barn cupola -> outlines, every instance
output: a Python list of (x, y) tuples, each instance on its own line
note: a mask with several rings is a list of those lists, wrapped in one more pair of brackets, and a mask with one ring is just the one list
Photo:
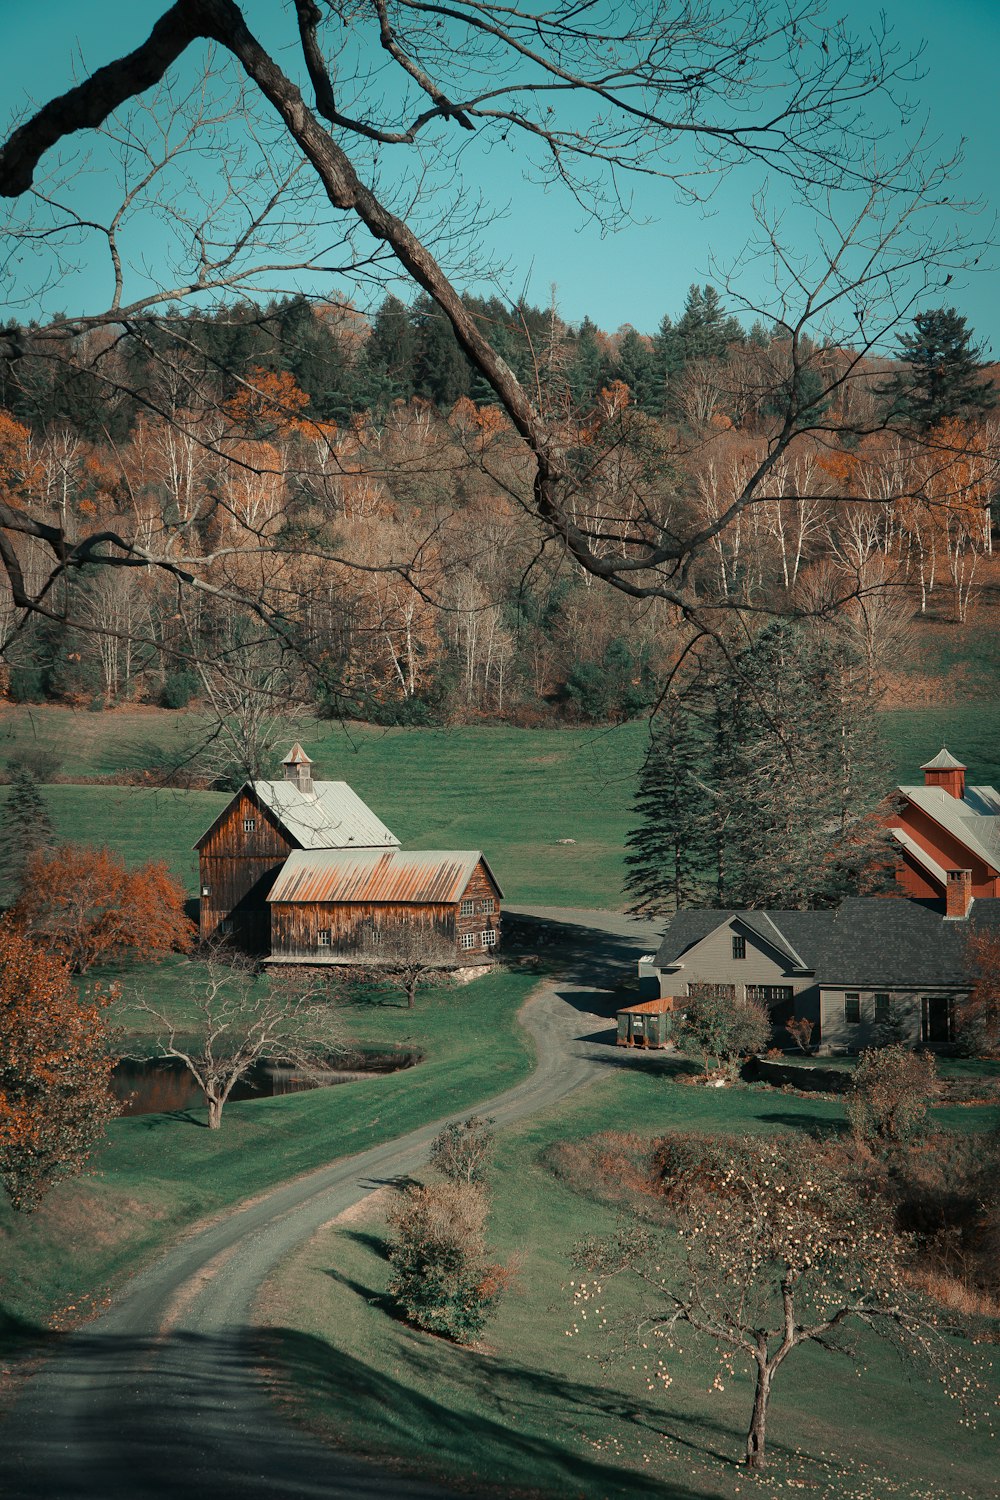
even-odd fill
[(965, 777), (966, 767), (948, 752), (946, 748), (942, 748), (938, 755), (921, 767), (925, 777), (925, 785), (929, 787), (940, 787), (958, 800), (962, 800), (965, 793)]
[(312, 778), (311, 768), (313, 763), (305, 753), (300, 744), (296, 742), (283, 762), (285, 780), (290, 782), (300, 791), (306, 794), (313, 794), (315, 790)]

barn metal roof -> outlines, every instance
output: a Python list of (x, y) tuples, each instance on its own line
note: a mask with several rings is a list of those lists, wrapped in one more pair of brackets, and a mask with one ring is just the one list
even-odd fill
[(398, 849), (362, 849), (339, 852), (305, 849), (291, 852), (267, 898), (269, 902), (452, 904), (460, 899), (481, 860), (500, 897), (504, 896), (481, 851), (405, 851)]
[(995, 811), (979, 811), (980, 807), (996, 809), (996, 791), (988, 786), (968, 788), (965, 798), (958, 800), (942, 787), (903, 786), (898, 789), (917, 807), (926, 813), (971, 852), (979, 857), (996, 872), (1000, 874), (1000, 818)]
[(305, 793), (286, 779), (250, 782), (255, 795), (278, 819), (289, 834), (302, 848), (314, 850), (398, 846), (399, 841), (346, 782), (314, 782), (312, 793)]

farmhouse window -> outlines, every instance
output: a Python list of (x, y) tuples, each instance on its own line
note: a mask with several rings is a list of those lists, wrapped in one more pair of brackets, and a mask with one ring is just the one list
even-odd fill
[(844, 1002), (844, 1018), (846, 1023), (857, 1024), (861, 1021), (860, 993), (845, 993)]
[(460, 944), (463, 949), (473, 949), (476, 945), (477, 939), (477, 935), (473, 933), (462, 933), (460, 940)]
[(739, 960), (745, 959), (746, 955), (746, 941), (743, 935), (734, 934), (732, 938), (732, 958)]
[(331, 947), (331, 929), (319, 929), (317, 935), (318, 947)]
[(746, 985), (746, 996), (748, 1001), (755, 1001), (770, 1006), (786, 1003), (793, 1000), (793, 987), (784, 985)]
[(461, 900), (460, 911), (461, 916), (469, 916), (475, 914), (475, 900), (469, 898)]
[(495, 908), (494, 898), (490, 897), (486, 897), (481, 900), (481, 911), (484, 913), (492, 913)]
[(874, 1019), (876, 1024), (884, 1024), (889, 1022), (891, 1015), (891, 996), (887, 993), (875, 993), (874, 998)]
[(493, 929), (488, 929), (482, 933), (482, 943), (484, 948), (491, 948), (497, 945), (497, 932)]
[(256, 826), (256, 819), (251, 817), (243, 819), (243, 824), (244, 832), (250, 833), (254, 831)]

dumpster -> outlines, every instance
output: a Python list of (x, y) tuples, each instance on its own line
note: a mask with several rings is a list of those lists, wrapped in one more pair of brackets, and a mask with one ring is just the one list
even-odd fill
[(673, 997), (668, 996), (645, 1001), (620, 1009), (617, 1013), (618, 1030), (616, 1044), (620, 1046), (659, 1048), (671, 1045)]

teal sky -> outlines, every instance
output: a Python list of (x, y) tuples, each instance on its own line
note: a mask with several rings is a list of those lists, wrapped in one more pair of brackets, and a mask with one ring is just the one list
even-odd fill
[[(526, 184), (515, 157), (496, 152), (482, 160), (479, 176), (484, 197), (502, 211), (481, 232), (493, 255), (506, 265), (506, 288), (546, 304), (554, 282), (560, 311), (573, 322), (587, 314), (607, 329), (628, 322), (652, 332), (664, 312), (677, 313), (691, 281), (709, 279), (711, 262), (733, 262), (753, 230), (749, 200), (758, 184), (751, 172), (736, 172), (724, 183), (706, 212), (677, 202), (666, 184), (639, 183), (641, 212), (649, 221), (604, 237), (563, 196)], [(965, 164), (953, 187), (953, 196), (983, 200), (983, 229), (1000, 206), (1000, 169), (996, 147), (996, 70), (1000, 52), (1000, 2), (991, 0), (882, 0), (882, 7), (903, 50), (913, 50), (926, 40), (925, 77), (911, 89), (947, 155), (965, 137)], [(0, 120), (23, 110), (30, 99), (40, 102), (71, 85), (74, 60), (93, 68), (139, 43), (161, 6), (118, 0), (50, 0), (36, 7), (19, 0), (0, 0)], [(979, 338), (1000, 355), (1000, 274), (984, 258), (975, 274), (958, 273), (945, 295), (967, 317)], [(76, 312), (107, 298), (106, 270), (84, 264), (47, 305)], [(252, 28), (272, 47), (294, 40), (294, 27), (277, 0), (248, 0), (244, 7)], [(839, 0), (830, 13), (862, 31), (873, 11), (856, 0)], [(14, 297), (16, 286), (0, 288), (0, 303)], [(151, 241), (143, 251), (155, 261), (156, 247)], [(809, 226), (793, 221), (805, 241)], [(771, 200), (780, 207), (780, 189)]]

